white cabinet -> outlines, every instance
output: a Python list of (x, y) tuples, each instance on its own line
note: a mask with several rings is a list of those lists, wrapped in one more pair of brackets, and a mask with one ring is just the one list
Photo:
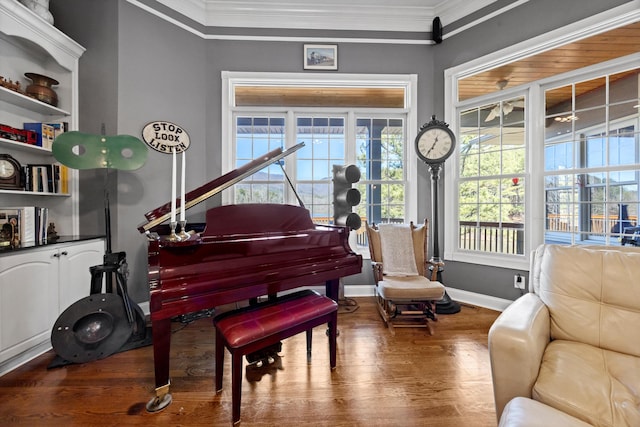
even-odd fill
[(104, 239), (96, 239), (81, 242), (58, 244), (20, 251), (14, 254), (0, 254), (0, 375), (39, 355), (51, 348), (50, 338), (51, 330), (56, 319), (68, 306), (89, 295), (90, 291), (91, 277), (89, 267), (102, 264), (105, 247)]
[[(78, 130), (78, 62), (85, 49), (16, 0), (0, 0), (0, 76), (7, 80), (20, 81), (23, 91), (30, 82), (23, 75), (28, 72), (45, 75), (53, 78), (60, 83), (55, 88), (60, 103), (55, 107), (4, 87), (0, 87), (0, 124), (21, 129), (24, 122), (68, 122), (70, 130)], [(79, 231), (78, 196), (78, 171), (70, 170), (69, 193), (65, 196), (9, 190), (0, 190), (1, 206), (37, 206), (49, 208), (50, 221), (54, 222), (59, 235), (77, 235)], [(10, 154), (23, 165), (28, 164), (49, 164), (55, 161), (50, 151), (33, 146), (0, 138), (0, 153)]]

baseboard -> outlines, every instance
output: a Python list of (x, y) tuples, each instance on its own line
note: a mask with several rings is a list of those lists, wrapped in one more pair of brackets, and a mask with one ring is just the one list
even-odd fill
[[(447, 292), (452, 299), (458, 302), (472, 305), (498, 311), (502, 311), (514, 301), (476, 293), (449, 287), (447, 287)], [(369, 286), (365, 285), (345, 285), (344, 293), (346, 297), (365, 297), (374, 295), (374, 289), (373, 285)]]
[[(453, 288), (447, 287), (447, 291), (450, 297), (455, 301), (498, 311), (502, 311), (514, 301)], [(374, 296), (374, 285), (344, 285), (344, 297), (367, 297)], [(145, 315), (149, 315), (149, 301), (138, 303)], [(319, 292), (324, 292), (324, 286), (319, 286), (315, 287), (307, 287), (313, 289)]]
[(467, 304), (502, 312), (506, 307), (510, 305), (513, 301), (486, 295), (453, 288), (447, 287), (447, 292), (452, 299), (460, 303)]
[(51, 344), (49, 339), (36, 345), (23, 352), (0, 363), (0, 377), (7, 373), (45, 353), (51, 349)]
[(146, 317), (147, 316), (150, 314), (149, 301), (145, 301), (145, 302), (138, 303), (139, 306), (142, 310)]

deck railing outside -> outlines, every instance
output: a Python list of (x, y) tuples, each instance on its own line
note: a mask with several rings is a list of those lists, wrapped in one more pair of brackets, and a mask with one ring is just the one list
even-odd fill
[(459, 247), (463, 249), (497, 253), (514, 254), (524, 254), (524, 224), (520, 223), (508, 223), (459, 221)]

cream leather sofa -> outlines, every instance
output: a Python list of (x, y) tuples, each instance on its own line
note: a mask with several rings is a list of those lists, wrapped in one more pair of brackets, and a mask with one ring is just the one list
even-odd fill
[(529, 278), (530, 292), (515, 300), (498, 318), (489, 331), (489, 346), (496, 410), (500, 426), (640, 426), (640, 249), (631, 247), (599, 247), (542, 245), (533, 253)]

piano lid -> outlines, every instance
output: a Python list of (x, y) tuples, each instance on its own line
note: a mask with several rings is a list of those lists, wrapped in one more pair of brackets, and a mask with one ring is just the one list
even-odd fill
[[(207, 183), (196, 189), (191, 191), (185, 195), (186, 202), (185, 210), (206, 200), (259, 171), (291, 154), (304, 146), (304, 142), (302, 142), (284, 151), (280, 148), (271, 151), (262, 156)], [(143, 233), (170, 219), (171, 211), (171, 200), (163, 205), (145, 214), (146, 222), (139, 225), (138, 230)], [(182, 207), (177, 201), (177, 207), (176, 214), (181, 213)]]

